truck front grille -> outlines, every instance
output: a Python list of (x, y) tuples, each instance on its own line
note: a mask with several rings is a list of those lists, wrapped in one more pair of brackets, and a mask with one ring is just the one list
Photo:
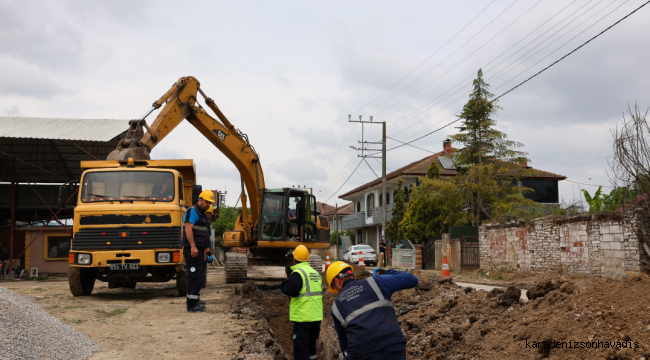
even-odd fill
[[(163, 248), (180, 248), (182, 235), (180, 226), (174, 226), (170, 227), (129, 227), (107, 228), (84, 228), (79, 230), (74, 236), (72, 243), (72, 250), (119, 250), (140, 249)], [(124, 236), (126, 232), (129, 236)]]

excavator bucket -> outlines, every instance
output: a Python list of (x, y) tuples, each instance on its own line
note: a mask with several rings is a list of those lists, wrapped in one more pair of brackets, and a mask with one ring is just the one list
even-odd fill
[(125, 160), (129, 158), (133, 158), (135, 160), (151, 160), (149, 150), (145, 147), (136, 147), (132, 148), (128, 148), (116, 149), (109, 153), (106, 160)]
[(144, 134), (144, 128), (147, 123), (143, 120), (133, 120), (129, 122), (130, 127), (125, 136), (119, 143), (115, 150), (108, 154), (107, 160), (125, 160), (132, 157), (135, 160), (150, 160), (150, 153), (148, 148), (140, 140)]

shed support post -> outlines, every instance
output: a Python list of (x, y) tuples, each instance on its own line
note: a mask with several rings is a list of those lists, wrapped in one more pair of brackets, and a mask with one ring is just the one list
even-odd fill
[(12, 177), (11, 200), (11, 205), (10, 228), (10, 241), (9, 264), (9, 270), (8, 268), (10, 278), (13, 278), (13, 255), (14, 251), (13, 249), (14, 241), (14, 237), (16, 217), (16, 162), (15, 157), (12, 162)]

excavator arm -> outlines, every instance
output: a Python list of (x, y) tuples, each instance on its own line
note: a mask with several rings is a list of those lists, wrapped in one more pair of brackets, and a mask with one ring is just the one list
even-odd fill
[[(261, 198), (261, 190), (265, 188), (264, 177), (258, 155), (248, 140), (247, 136), (233, 126), (223, 114), (212, 99), (206, 96), (200, 88), (200, 84), (195, 77), (183, 77), (176, 83), (159, 99), (153, 103), (152, 107), (141, 119), (131, 121), (130, 126), (125, 138), (119, 143), (117, 148), (109, 154), (108, 160), (119, 160), (131, 157), (137, 160), (149, 160), (149, 152), (177, 126), (186, 119), (231, 161), (240, 172), (243, 185), (251, 198), (250, 202), (251, 214), (249, 215), (246, 208), (247, 198), (243, 191), (241, 196), (242, 206), (242, 222), (248, 236), (252, 235), (250, 230), (257, 225)], [(217, 116), (219, 120), (213, 118), (198, 104), (196, 95), (200, 93), (204, 98), (206, 103)], [(148, 126), (144, 120), (151, 112), (162, 107), (162, 109), (152, 124)], [(191, 146), (191, 141), (187, 143), (178, 146)]]

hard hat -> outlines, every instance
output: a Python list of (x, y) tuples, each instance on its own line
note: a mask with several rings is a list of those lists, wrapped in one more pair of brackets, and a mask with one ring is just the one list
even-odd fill
[(203, 190), (199, 196), (199, 197), (211, 203), (215, 202), (214, 197), (214, 193), (210, 190)]
[(293, 252), (293, 257), (298, 261), (304, 262), (309, 260), (309, 251), (306, 246), (302, 245), (298, 245)]
[(326, 278), (330, 293), (338, 293), (332, 286), (333, 279), (338, 275), (344, 270), (348, 268), (351, 269), (346, 276), (353, 274), (354, 268), (350, 265), (344, 262), (340, 261), (335, 261), (337, 262), (332, 263), (328, 269), (326, 273)]
[(214, 213), (214, 210), (212, 205), (210, 205), (208, 209), (207, 208), (206, 213)]

